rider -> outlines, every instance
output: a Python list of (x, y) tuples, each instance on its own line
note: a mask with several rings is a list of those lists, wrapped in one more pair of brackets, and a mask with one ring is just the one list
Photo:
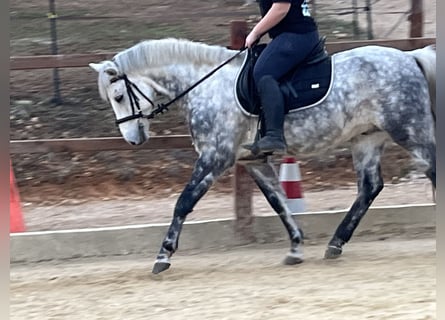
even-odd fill
[(268, 33), (271, 40), (259, 57), (254, 68), (253, 75), (262, 106), (262, 111), (265, 122), (265, 135), (255, 144), (260, 153), (268, 153), (272, 152), (284, 154), (287, 148), (284, 138), (283, 127), (285, 113), (284, 98), (279, 87), (279, 80), (294, 67), (303, 61), (317, 44), (319, 40), (318, 28), (308, 9), (307, 0), (256, 0), (259, 4), (262, 19), (258, 22), (248, 35), (244, 46), (250, 48), (256, 44), (264, 34)]

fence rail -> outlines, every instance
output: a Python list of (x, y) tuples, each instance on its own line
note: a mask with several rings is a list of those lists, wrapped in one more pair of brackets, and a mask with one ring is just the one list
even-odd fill
[(139, 150), (148, 149), (155, 149), (159, 150), (166, 149), (193, 149), (190, 135), (169, 135), (167, 136), (156, 136), (150, 137), (150, 142), (139, 146), (134, 146), (127, 143), (123, 138), (119, 137), (87, 138), (59, 139), (18, 140), (10, 140), (10, 154), (37, 153), (64, 152), (105, 151)]
[[(10, 57), (10, 70), (30, 70), (35, 69), (60, 68), (87, 67), (89, 62), (96, 62), (112, 58), (116, 54), (111, 52), (106, 52), (102, 53), (79, 54), (59, 55), (20, 56), (14, 56)], [(347, 42), (330, 42), (326, 43), (326, 48), (328, 52), (332, 54), (337, 52), (368, 45), (390, 46), (402, 50), (410, 50), (432, 44), (436, 43), (436, 38), (409, 38), (407, 39), (381, 40), (366, 40)]]

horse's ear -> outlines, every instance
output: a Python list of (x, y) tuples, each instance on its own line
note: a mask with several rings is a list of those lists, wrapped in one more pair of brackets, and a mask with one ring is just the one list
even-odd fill
[(101, 68), (102, 70), (103, 64), (101, 63), (89, 63), (89, 67), (90, 67), (97, 72), (100, 72)]
[(102, 70), (109, 75), (109, 76), (114, 77), (118, 75), (118, 71), (116, 67), (110, 65), (110, 63), (102, 62), (100, 63), (89, 63), (89, 66), (97, 72), (101, 72)]

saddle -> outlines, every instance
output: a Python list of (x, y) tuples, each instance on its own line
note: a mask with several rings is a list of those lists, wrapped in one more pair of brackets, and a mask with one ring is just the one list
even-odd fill
[[(309, 107), (320, 103), (326, 96), (330, 89), (333, 72), (332, 69), (331, 57), (327, 52), (325, 48), (325, 43), (326, 37), (322, 37), (318, 43), (305, 60), (280, 79), (280, 87), (284, 97), (286, 113), (292, 112), (305, 107)], [(236, 79), (235, 94), (239, 106), (244, 113), (250, 116), (256, 116), (260, 115), (261, 108), (260, 101), (252, 75), (254, 66), (261, 53), (265, 48), (267, 44), (260, 44), (249, 49), (242, 66), (239, 71)]]

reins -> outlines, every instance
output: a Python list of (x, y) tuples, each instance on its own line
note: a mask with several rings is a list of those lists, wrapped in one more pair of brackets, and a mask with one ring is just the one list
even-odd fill
[[(129, 98), (133, 114), (129, 116), (122, 118), (116, 120), (115, 123), (118, 125), (124, 122), (135, 119), (140, 118), (152, 119), (158, 114), (163, 113), (168, 110), (169, 106), (177, 101), (182, 98), (199, 85), (206, 80), (216, 72), (223, 67), (229, 63), (237, 57), (247, 49), (243, 47), (241, 50), (231, 57), (212, 70), (202, 78), (193, 84), (191, 86), (171, 100), (165, 103), (158, 103), (157, 105), (149, 98), (132, 82), (128, 78), (126, 74), (124, 74), (111, 81), (124, 80)], [(147, 100), (154, 108), (154, 109), (150, 114), (146, 115), (143, 114), (139, 104), (139, 100), (134, 91), (133, 88)]]

